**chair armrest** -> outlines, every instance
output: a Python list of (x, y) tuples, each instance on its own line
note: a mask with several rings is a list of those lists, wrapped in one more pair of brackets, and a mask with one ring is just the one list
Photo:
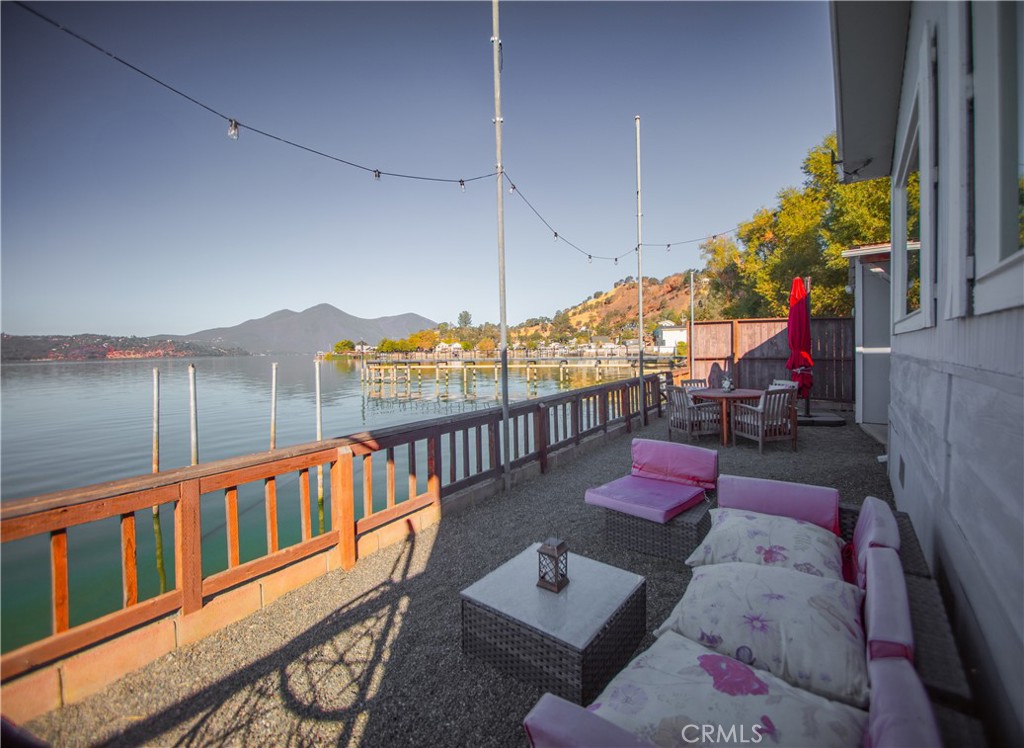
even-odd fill
[(647, 745), (627, 731), (582, 707), (550, 693), (546, 693), (526, 716), (523, 724), (531, 745), (535, 748), (590, 748), (629, 748)]

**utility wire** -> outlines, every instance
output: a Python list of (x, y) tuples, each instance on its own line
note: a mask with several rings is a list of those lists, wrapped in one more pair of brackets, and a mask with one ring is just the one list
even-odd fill
[(154, 76), (56, 21), (22, 2), (16, 0), (15, 4), (45, 22), (166, 89), (222, 119), (235, 128), (244, 128), (252, 132), (296, 148), (373, 174), (376, 180), (383, 176), (424, 181), (447, 183), (456, 183), (463, 187), (467, 183), (495, 176), (497, 172), (466, 178), (443, 178), (382, 171), (359, 164), (292, 141), (288, 139), (245, 124), (217, 110)]
[[(157, 84), (227, 122), (236, 131), (241, 128), (292, 147), (372, 174), (376, 180), (383, 176), (422, 181), (445, 183), (457, 183), (464, 189), (467, 183), (489, 178), (497, 175), (497, 171), (468, 178), (445, 178), (383, 171), (350, 161), (243, 123), (219, 111), (163, 81), (27, 5), (19, 0), (15, 0), (15, 4), (43, 21)], [(595, 260), (618, 261), (638, 251), (639, 247), (665, 246), (667, 250), (674, 246), (699, 242), (735, 232), (739, 227), (698, 238), (662, 244), (644, 243), (618, 255), (598, 255), (583, 249), (556, 231), (549, 221), (538, 211), (511, 179), (506, 169), (502, 175), (509, 185), (510, 191), (518, 196), (544, 225), (551, 231), (556, 241), (560, 240), (591, 261)]]

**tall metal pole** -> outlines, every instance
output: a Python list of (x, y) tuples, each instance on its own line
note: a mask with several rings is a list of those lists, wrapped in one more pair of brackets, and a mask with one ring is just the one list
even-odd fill
[(271, 404), (270, 437), (270, 450), (276, 449), (276, 426), (277, 396), (278, 362), (272, 363), (272, 381)]
[(642, 238), (641, 176), (640, 139), (640, 117), (638, 114), (635, 118), (636, 134), (636, 173), (637, 195), (637, 251), (638, 285), (639, 335), (639, 389), (641, 402), (642, 420), (644, 425), (648, 425), (648, 418), (644, 382), (644, 327), (643, 304)]
[(502, 438), (503, 460), (503, 490), (508, 493), (511, 485), (510, 462), (508, 372), (508, 347), (505, 284), (503, 181), (501, 95), (500, 77), (501, 69), (501, 42), (499, 30), (499, 19), (498, 0), (492, 0), (492, 45), (493, 59), (496, 151), (497, 224), (500, 319), (500, 347), (502, 390)]
[(694, 315), (695, 311), (694, 294), (694, 272), (691, 268), (690, 273), (690, 321), (688, 339), (688, 367), (689, 369), (688, 378), (694, 378), (693, 370), (694, 330), (695, 330), (694, 323), (695, 320)]
[(199, 461), (199, 449), (198, 430), (197, 407), (196, 374), (196, 368), (194, 364), (189, 364), (188, 371), (190, 391), (190, 421), (191, 443), (191, 465), (197, 465)]

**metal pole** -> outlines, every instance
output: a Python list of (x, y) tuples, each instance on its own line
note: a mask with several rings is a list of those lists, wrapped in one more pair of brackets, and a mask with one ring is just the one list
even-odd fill
[(693, 378), (693, 357), (694, 335), (694, 307), (694, 272), (691, 268), (690, 275), (690, 320), (688, 340), (688, 367), (689, 369), (688, 378)]
[[(316, 438), (318, 442), (322, 440), (321, 382), (320, 369), (320, 360), (315, 360), (315, 397), (316, 419)], [(320, 532), (323, 533), (325, 528), (324, 487), (324, 477), (323, 464), (317, 465), (318, 489), (318, 519)], [(332, 501), (340, 501), (342, 497), (332, 497)]]
[[(151, 509), (155, 548), (155, 563), (159, 584), (159, 588), (161, 595), (167, 591), (167, 582), (163, 556), (163, 540), (159, 505), (154, 505)], [(153, 367), (153, 421), (152, 444), (152, 472), (155, 474), (159, 472), (159, 368)]]
[(197, 465), (199, 461), (198, 426), (197, 419), (196, 369), (195, 364), (190, 364), (188, 369), (190, 392), (190, 414), (191, 448), (191, 465)]
[(154, 474), (159, 472), (159, 383), (159, 368), (153, 367), (153, 406), (152, 429), (152, 471)]
[(644, 327), (643, 304), (642, 238), (641, 180), (640, 137), (640, 117), (638, 114), (635, 118), (636, 136), (636, 173), (637, 195), (637, 251), (638, 285), (639, 335), (639, 389), (643, 424), (648, 425), (648, 418), (644, 385)]
[(496, 153), (497, 225), (500, 317), (500, 349), (502, 380), (502, 438), (503, 460), (503, 488), (507, 495), (511, 485), (510, 462), (509, 423), (508, 367), (508, 344), (505, 289), (505, 267), (503, 185), (502, 139), (501, 90), (500, 80), (501, 66), (501, 42), (499, 30), (499, 11), (498, 0), (492, 0), (492, 45), (493, 59)]
[(277, 387), (278, 362), (272, 363), (272, 379), (270, 437), (270, 449), (273, 450), (276, 448), (276, 419)]

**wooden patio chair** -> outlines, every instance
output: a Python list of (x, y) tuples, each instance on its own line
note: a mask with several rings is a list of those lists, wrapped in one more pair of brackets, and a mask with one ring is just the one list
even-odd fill
[(688, 441), (692, 441), (695, 436), (721, 434), (721, 410), (717, 402), (695, 403), (691, 397), (687, 388), (680, 386), (667, 387), (669, 420), (669, 440), (672, 440), (676, 432), (682, 432), (686, 434)]
[(796, 452), (798, 433), (796, 402), (796, 388), (788, 387), (782, 388), (770, 388), (761, 397), (756, 406), (739, 402), (732, 403), (731, 422), (732, 442), (735, 447), (737, 436), (758, 441), (759, 453), (763, 453), (764, 442), (790, 440)]
[(678, 382), (676, 386), (683, 388), (687, 390), (707, 388), (708, 384), (706, 379), (685, 379)]

